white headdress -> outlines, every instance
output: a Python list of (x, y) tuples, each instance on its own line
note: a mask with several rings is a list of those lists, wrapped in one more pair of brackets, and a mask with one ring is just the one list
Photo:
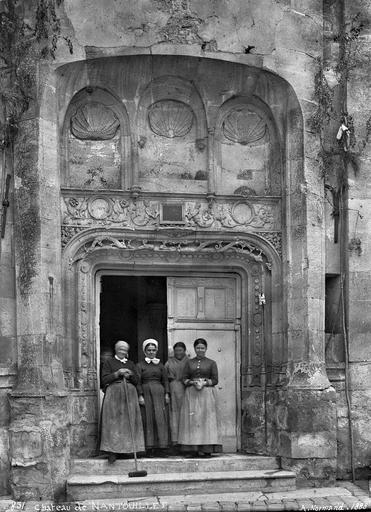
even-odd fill
[(154, 339), (146, 339), (143, 343), (142, 348), (144, 353), (145, 353), (146, 347), (150, 344), (156, 345), (155, 346), (157, 350), (158, 348), (158, 342)]

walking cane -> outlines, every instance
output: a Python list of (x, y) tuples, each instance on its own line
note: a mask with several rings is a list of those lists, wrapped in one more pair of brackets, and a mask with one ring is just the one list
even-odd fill
[(124, 377), (123, 379), (125, 396), (126, 398), (128, 413), (129, 426), (130, 430), (132, 445), (134, 455), (135, 467), (135, 471), (127, 473), (129, 477), (142, 477), (147, 476), (147, 471), (143, 470), (138, 470), (137, 459), (136, 449), (134, 435), (131, 415), (128, 396), (128, 391), (126, 378)]

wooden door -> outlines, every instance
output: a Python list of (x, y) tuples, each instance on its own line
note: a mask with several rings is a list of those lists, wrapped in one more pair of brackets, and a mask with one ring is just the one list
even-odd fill
[(207, 356), (217, 362), (219, 374), (219, 382), (217, 386), (218, 407), (221, 423), (224, 452), (235, 452), (239, 447), (239, 387), (240, 377), (239, 373), (240, 329), (240, 302), (236, 278), (222, 277), (212, 277), (208, 278), (194, 277), (175, 277), (168, 279), (168, 330), (169, 350), (178, 341), (184, 342), (190, 357), (194, 357), (193, 341), (197, 338), (206, 338), (208, 345)]

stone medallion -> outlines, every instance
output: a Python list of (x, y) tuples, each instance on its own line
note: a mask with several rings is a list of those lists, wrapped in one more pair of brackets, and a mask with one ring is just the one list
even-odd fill
[(252, 219), (254, 215), (254, 212), (252, 206), (248, 203), (244, 201), (242, 201), (235, 204), (232, 209), (231, 214), (235, 222), (242, 225), (244, 224), (248, 224)]
[(111, 213), (112, 208), (110, 202), (106, 198), (102, 197), (93, 197), (88, 203), (88, 209), (90, 214), (94, 219), (99, 220), (103, 220), (107, 218)]

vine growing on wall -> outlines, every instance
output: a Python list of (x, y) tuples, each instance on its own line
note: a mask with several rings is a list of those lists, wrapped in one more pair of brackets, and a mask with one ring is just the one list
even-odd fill
[[(15, 223), (15, 234), (20, 246), (20, 253), (18, 279), (21, 295), (25, 296), (29, 290), (32, 280), (36, 276), (38, 259), (36, 250), (40, 227), (40, 220), (37, 202), (38, 188), (37, 164), (35, 160), (34, 141), (37, 125), (33, 120), (29, 120), (29, 131), (20, 129), (22, 120), (32, 103), (37, 101), (37, 75), (38, 63), (54, 59), (58, 43), (62, 38), (72, 54), (72, 44), (69, 38), (62, 35), (61, 24), (57, 11), (63, 0), (0, 0), (0, 147), (6, 156), (7, 165), (4, 172), (11, 176), (15, 174), (19, 180), (15, 199), (18, 205)], [(5, 174), (0, 179), (0, 183), (5, 178)]]
[[(348, 207), (347, 195), (349, 166), (357, 175), (359, 168), (359, 156), (366, 142), (359, 144), (356, 150), (354, 118), (347, 110), (347, 89), (352, 71), (357, 67), (361, 58), (360, 37), (363, 28), (360, 12), (347, 22), (340, 18), (341, 27), (338, 34), (333, 37), (333, 43), (338, 43), (338, 56), (331, 69), (323, 70), (323, 61), (319, 61), (319, 68), (316, 75), (315, 90), (315, 96), (318, 106), (312, 118), (312, 127), (319, 133), (321, 145), (319, 160), (322, 166), (322, 176), (324, 180), (325, 192), (331, 192), (332, 213), (334, 220), (334, 243), (339, 242), (339, 271), (340, 275), (338, 313), (343, 337), (344, 357), (344, 389), (349, 421), (350, 463), (353, 481), (355, 481), (354, 444), (352, 410), (350, 398), (349, 377), (349, 330), (347, 314), (347, 276), (349, 271), (347, 251), (351, 250), (358, 255), (362, 254), (361, 240), (357, 237), (355, 230), (353, 238), (349, 241), (348, 226)], [(327, 76), (332, 82), (335, 78), (336, 85), (331, 88)], [(357, 210), (357, 220), (362, 217)], [(336, 136), (334, 136), (333, 128), (337, 129)], [(326, 341), (327, 346), (331, 338)], [(366, 124), (366, 137), (368, 128)]]
[[(311, 130), (320, 135), (321, 147), (318, 157), (321, 167), (321, 176), (326, 182), (337, 168), (338, 191), (347, 186), (346, 173), (347, 168), (350, 164), (356, 174), (359, 168), (359, 155), (355, 150), (356, 142), (353, 116), (348, 113), (344, 107), (340, 109), (335, 103), (337, 99), (343, 100), (346, 93), (346, 88), (351, 72), (357, 65), (360, 52), (359, 39), (363, 29), (363, 25), (360, 19), (360, 13), (357, 13), (340, 33), (334, 36), (333, 41), (339, 44), (339, 54), (333, 69), (325, 70), (322, 58), (317, 58), (317, 69), (314, 79), (314, 97), (318, 105), (310, 120)], [(337, 122), (339, 127), (336, 144), (326, 144), (324, 140), (324, 132), (331, 122)], [(332, 73), (336, 78), (336, 85), (332, 88), (328, 80), (326, 71)], [(335, 91), (336, 87), (340, 93), (336, 98)], [(339, 172), (339, 159), (342, 163)]]
[(64, 0), (33, 0), (28, 4), (29, 9), (25, 11), (25, 3), (20, 0), (1, 0), (0, 5), (0, 102), (1, 106), (0, 123), (0, 142), (3, 147), (7, 147), (13, 141), (18, 129), (20, 120), (29, 107), (31, 101), (35, 99), (36, 81), (36, 63), (43, 59), (54, 59), (58, 43), (62, 39), (67, 44), (69, 51), (73, 52), (72, 42), (68, 37), (62, 35), (60, 19), (57, 14), (57, 9)]

